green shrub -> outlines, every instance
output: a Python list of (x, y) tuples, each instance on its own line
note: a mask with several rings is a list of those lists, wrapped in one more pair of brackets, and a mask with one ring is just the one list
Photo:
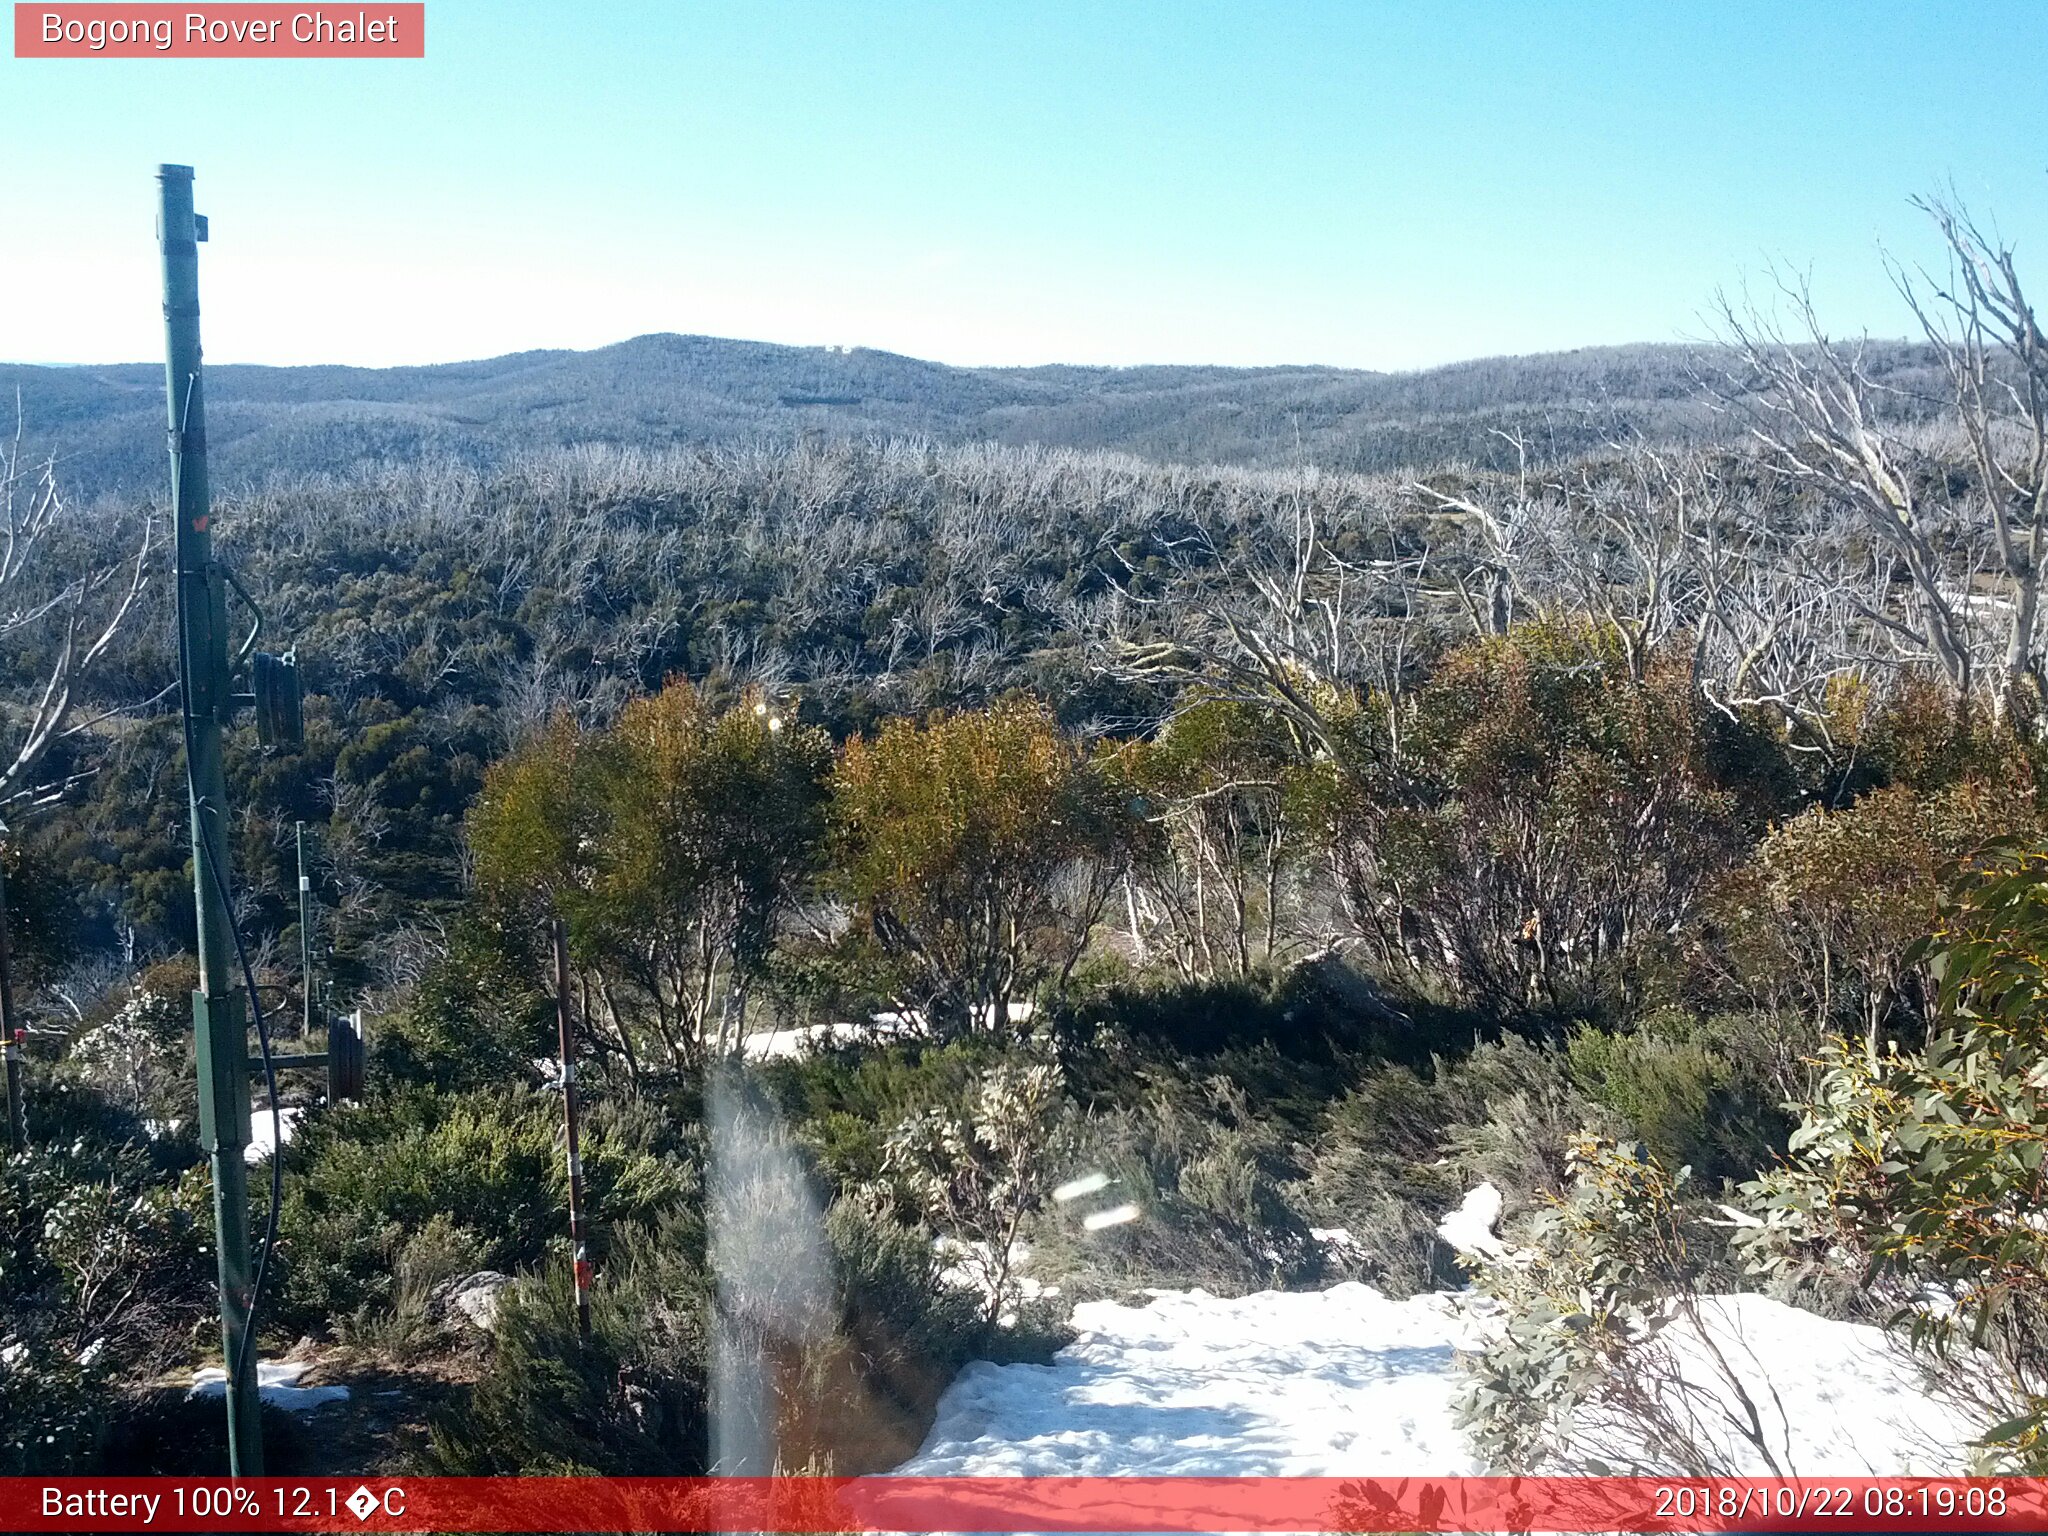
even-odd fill
[[(456, 1474), (570, 1473), (689, 1475), (707, 1467), (714, 1288), (701, 1221), (679, 1216), (620, 1228), (593, 1295), (591, 1338), (579, 1341), (568, 1267), (559, 1261), (506, 1294), (486, 1371), (466, 1404), (444, 1412), (434, 1429), (427, 1462), (434, 1471)], [(928, 1426), (938, 1396), (964, 1361), (988, 1353), (1042, 1356), (1052, 1340), (1029, 1332), (990, 1333), (969, 1295), (941, 1284), (928, 1235), (898, 1225), (850, 1202), (839, 1202), (823, 1221), (834, 1292), (826, 1337), (765, 1342), (763, 1376), (773, 1399), (780, 1465), (855, 1473), (884, 1470), (912, 1454)]]
[(311, 1120), (292, 1145), (280, 1231), (286, 1263), (285, 1312), (301, 1326), (321, 1327), (326, 1320), (392, 1304), (394, 1267), (400, 1245), (439, 1215), (473, 1235), (488, 1267), (507, 1269), (535, 1262), (563, 1221), (565, 1194), (553, 1120), (538, 1094), (501, 1090), (447, 1097), (415, 1092), (360, 1109), (342, 1108)]
[(1330, 1109), (1323, 1125), (1303, 1150), (1303, 1176), (1287, 1190), (1290, 1199), (1314, 1224), (1347, 1230), (1353, 1242), (1330, 1257), (1341, 1268), (1399, 1295), (1462, 1281), (1462, 1272), (1435, 1227), (1471, 1186), (1486, 1180), (1501, 1190), (1509, 1216), (1521, 1216), (1569, 1186), (1568, 1143), (1585, 1127), (1619, 1128), (1612, 1115), (1579, 1092), (1569, 1076), (1564, 1052), (1511, 1035), (1477, 1045), (1463, 1057), (1433, 1059), (1425, 1072), (1398, 1065), (1375, 1068)]
[[(295, 1327), (324, 1328), (328, 1320), (387, 1311), (395, 1305), (394, 1274), (401, 1247), (439, 1218), (473, 1240), (479, 1265), (508, 1272), (537, 1263), (550, 1248), (567, 1243), (566, 1172), (559, 1144), (559, 1101), (551, 1094), (510, 1088), (445, 1096), (419, 1089), (313, 1118), (293, 1145), (281, 1231), (285, 1263), (284, 1314)], [(691, 1202), (697, 1189), (692, 1121), (679, 1122), (649, 1104), (598, 1102), (587, 1114), (582, 1145), (588, 1206), (598, 1233), (620, 1221), (649, 1220)]]
[[(1181, 1083), (1156, 1081), (1140, 1104), (1092, 1115), (1078, 1127), (1071, 1174), (1100, 1174), (1108, 1180), (1099, 1193), (1051, 1208), (1032, 1228), (1034, 1273), (1088, 1289), (1119, 1292), (1143, 1285), (1199, 1286), (1225, 1294), (1310, 1282), (1320, 1273), (1320, 1259), (1304, 1219), (1286, 1200), (1287, 1185), (1300, 1173), (1283, 1134), (1256, 1115), (1231, 1080), (1218, 1076), (1190, 1097)], [(1136, 1207), (1136, 1218), (1091, 1232), (1084, 1223), (1089, 1212), (1125, 1205)]]
[(165, 1135), (174, 1123), (182, 1129), (196, 1125), (197, 1093), (191, 1046), (192, 1022), (190, 995), (197, 973), (187, 966), (163, 965), (107, 999), (67, 1040), (65, 1069), (116, 1107)]
[(377, 1056), (372, 1069), (379, 1082), (422, 1082), (449, 1094), (532, 1079), (534, 1058), (557, 1053), (553, 1002), (531, 983), (540, 965), (527, 929), (472, 913), (453, 926), (446, 954), (428, 971), (406, 1006), (381, 1024), (372, 1041)]
[[(1582, 1028), (1571, 1037), (1566, 1052), (1573, 1083), (1593, 1100), (1621, 1117), (1660, 1162), (1671, 1167), (1687, 1166), (1710, 1187), (1722, 1180), (1748, 1178), (1782, 1151), (1790, 1123), (1772, 1099), (1769, 1085), (1750, 1076), (1704, 1039), (1685, 1017), (1662, 1013), (1629, 1035)], [(1690, 1034), (1666, 1033), (1672, 1027)]]
[(37, 1145), (0, 1160), (0, 1404), (0, 1474), (92, 1471), (122, 1380), (157, 1375), (181, 1356), (209, 1310), (213, 1287), (203, 1172), (166, 1180), (140, 1150), (81, 1137), (59, 1146)]
[(1071, 1155), (1073, 1119), (1056, 1064), (1022, 1059), (994, 1064), (978, 1077), (962, 1108), (935, 1107), (906, 1118), (888, 1136), (883, 1175), (925, 1222), (960, 1246), (961, 1262), (983, 1291), (984, 1316), (992, 1323), (1011, 1310), (1016, 1298), (1012, 1262), (1027, 1221), (1046, 1204)]
[(963, 1104), (980, 1072), (1015, 1049), (1011, 1041), (972, 1037), (940, 1045), (922, 1042), (880, 1042), (769, 1062), (759, 1068), (758, 1077), (786, 1120), (817, 1159), (829, 1183), (837, 1190), (852, 1190), (882, 1177), (888, 1132), (905, 1118), (937, 1107)]
[(0, 1475), (15, 1477), (43, 1474), (73, 1474), (93, 1468), (115, 1406), (114, 1386), (104, 1371), (37, 1350), (2, 1368), (6, 1390), (0, 1393)]
[(656, 694), (633, 699), (603, 731), (587, 731), (567, 714), (491, 770), (467, 824), (481, 892), (506, 908), (566, 922), (571, 962), (622, 1049), (630, 1047), (638, 1060), (672, 1068), (693, 1066), (731, 1044), (722, 1037), (744, 1017), (746, 993), (762, 976), (776, 928), (798, 898), (817, 855), (831, 742), (820, 729), (786, 718), (767, 698), (751, 694), (722, 709), (687, 679), (676, 676)]
[(1451, 1117), (1444, 1136), (1445, 1154), (1468, 1184), (1486, 1180), (1502, 1191), (1508, 1211), (1527, 1210), (1571, 1187), (1568, 1146), (1582, 1130), (1614, 1135), (1624, 1129), (1612, 1115), (1579, 1091), (1570, 1079), (1564, 1051), (1511, 1036), (1477, 1046), (1469, 1055), (1439, 1068)]
[[(1904, 958), (1925, 965), (1937, 984), (1935, 1030), (1919, 1052), (1838, 1042), (1825, 1053), (1825, 1071), (1791, 1141), (1791, 1158), (1744, 1191), (1765, 1224), (1740, 1234), (1751, 1267), (1786, 1285), (1850, 1270), (1907, 1327), (1914, 1344), (1965, 1369), (1988, 1419), (1985, 1439), (2025, 1472), (2048, 1470), (2048, 1238), (2039, 1221), (2048, 1180), (2048, 846), (2005, 840), (1956, 878), (1943, 898), (1934, 932)], [(1949, 1299), (1939, 1311), (1916, 1304), (1929, 1286)]]
[(592, 1298), (590, 1339), (579, 1338), (573, 1283), (566, 1258), (500, 1295), (489, 1365), (463, 1407), (444, 1413), (433, 1429), (427, 1463), (443, 1475), (692, 1475), (705, 1470), (706, 1320), (710, 1313), (710, 1286), (704, 1269), (701, 1225), (681, 1221), (653, 1230), (627, 1228), (615, 1234), (614, 1253)]
[(1922, 967), (1907, 961), (1907, 948), (1932, 927), (1945, 873), (1994, 838), (2039, 827), (2030, 781), (1967, 778), (1924, 791), (1900, 783), (1869, 791), (1844, 808), (1816, 806), (1770, 830), (1741, 866), (1721, 882), (1711, 907), (1729, 972), (1757, 1002), (1800, 1010), (1822, 1030), (1855, 1030), (1874, 1056), (1887, 1035), (1917, 1042), (1928, 1036), (1932, 988)]
[(393, 1265), (389, 1304), (366, 1303), (336, 1328), (347, 1345), (385, 1360), (412, 1360), (443, 1340), (431, 1307), (434, 1290), (440, 1283), (484, 1268), (482, 1240), (441, 1213), (436, 1213), (422, 1228), (401, 1240)]
[(1406, 1016), (1381, 994), (1375, 983), (1336, 957), (1326, 956), (1276, 971), (1218, 980), (1113, 986), (1077, 1007), (1067, 1028), (1082, 1032), (1107, 1027), (1144, 1049), (1169, 1059), (1212, 1058), (1231, 1053), (1269, 1053), (1298, 1066), (1335, 1065), (1361, 1055), (1420, 1061), (1439, 1040), (1431, 1022)]
[(1464, 1281), (1451, 1250), (1435, 1234), (1436, 1223), (1463, 1195), (1462, 1181), (1443, 1159), (1452, 1106), (1440, 1070), (1426, 1076), (1406, 1066), (1385, 1066), (1371, 1070), (1359, 1084), (1331, 1107), (1324, 1127), (1305, 1150), (1303, 1177), (1289, 1188), (1289, 1199), (1316, 1226), (1344, 1229), (1352, 1242), (1330, 1255), (1331, 1262), (1349, 1277), (1364, 1280), (1397, 1297)]
[[(1733, 1471), (1722, 1440), (1742, 1442), (1776, 1474), (1790, 1474), (1779, 1458), (1789, 1426), (1776, 1399), (1759, 1402), (1730, 1360), (1741, 1356), (1700, 1303), (1705, 1293), (1734, 1278), (1724, 1231), (1703, 1221), (1700, 1203), (1687, 1197), (1688, 1176), (1603, 1138), (1581, 1135), (1567, 1148), (1571, 1188), (1546, 1202), (1524, 1228), (1518, 1255), (1477, 1265), (1475, 1285), (1500, 1303), (1503, 1325), (1461, 1363), (1465, 1382), (1456, 1403), (1459, 1420), (1479, 1457), (1497, 1474), (1677, 1471), (1707, 1477)], [(1709, 1347), (1675, 1345), (1662, 1335), (1674, 1323)], [(1588, 1457), (1585, 1444), (1610, 1457), (1634, 1454), (1645, 1459), (1616, 1465)], [(1734, 1404), (1727, 1412), (1700, 1412), (1699, 1401)]]

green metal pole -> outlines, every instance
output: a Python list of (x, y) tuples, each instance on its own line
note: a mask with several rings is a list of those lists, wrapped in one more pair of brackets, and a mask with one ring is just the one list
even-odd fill
[(187, 747), (200, 983), (193, 997), (201, 1140), (209, 1155), (213, 1181), (231, 1474), (254, 1475), (263, 1471), (255, 1350), (245, 1347), (252, 1297), (245, 1149), (249, 1140), (248, 1044), (242, 993), (231, 962), (231, 928), (225, 896), (229, 875), (227, 806), (222, 755), (222, 730), (232, 711), (225, 582), (211, 551), (196, 247), (204, 225), (193, 215), (192, 168), (165, 164), (159, 168), (170, 465), (176, 562), (181, 684)]

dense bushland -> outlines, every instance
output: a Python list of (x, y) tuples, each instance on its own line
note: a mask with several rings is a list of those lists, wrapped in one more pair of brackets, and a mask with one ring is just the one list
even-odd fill
[[(1478, 1180), (1495, 1185), (1529, 1265), (1491, 1277), (1515, 1324), (1475, 1367), (1474, 1433), (1505, 1464), (1539, 1464), (1563, 1416), (1593, 1413), (1656, 1309), (1742, 1283), (1913, 1331), (1982, 1377), (1986, 1426), (2010, 1455), (2039, 1456), (2042, 1258), (2024, 1238), (2040, 1169), (2038, 943), (2043, 727), (2036, 549), (2048, 520), (2048, 362), (2008, 267), (1989, 260), (1929, 337), (1944, 410), (1902, 411), (1871, 354), (1794, 347), (1730, 316), (1747, 379), (1717, 399), (1754, 426), (1752, 446), (1677, 449), (1634, 440), (1414, 478), (1170, 466), (1068, 452), (906, 442), (537, 451), (478, 464), (429, 459), (269, 484), (220, 508), (223, 547), (300, 645), (312, 691), (300, 750), (232, 749), (238, 908), (274, 1016), (296, 1002), (293, 821), (315, 829), (319, 965), (374, 1021), (367, 1101), (307, 1108), (286, 1160), (265, 1343), (433, 1377), (444, 1407), (393, 1455), (452, 1471), (707, 1468), (738, 1424), (772, 1423), (785, 1466), (882, 1467), (905, 1454), (959, 1361), (1046, 1349), (1065, 1300), (1171, 1283), (1235, 1290), (1354, 1277), (1406, 1291), (1462, 1279), (1436, 1222)], [(203, 1193), (183, 1024), (190, 877), (165, 609), (144, 508), (90, 518), (13, 460), (4, 480), (23, 558), (8, 567), (1, 813), (30, 1063), (30, 1148), (6, 1163), (6, 1379), (41, 1384), (0, 1427), (10, 1467), (82, 1467), (137, 1436), (138, 1389), (206, 1352)], [(599, 1291), (588, 1339), (570, 1305), (549, 938), (565, 932)], [(1959, 258), (1998, 254), (1943, 209)], [(488, 1327), (451, 1301), (489, 1284)], [(767, 1397), (735, 1399), (733, 1360)]]

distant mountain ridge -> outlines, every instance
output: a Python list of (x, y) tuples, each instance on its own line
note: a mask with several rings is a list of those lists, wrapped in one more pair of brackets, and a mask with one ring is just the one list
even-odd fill
[[(1469, 361), (1417, 372), (1388, 373), (1315, 366), (955, 367), (875, 350), (793, 346), (661, 333), (587, 351), (534, 351), (469, 362), (396, 368), (213, 366), (206, 376), (215, 480), (226, 489), (283, 475), (341, 471), (358, 462), (439, 456), (481, 463), (520, 447), (592, 441), (659, 447), (804, 435), (907, 436), (1118, 450), (1161, 461), (1258, 465), (1310, 462), (1335, 470), (1404, 471), (1455, 461), (1512, 465), (1519, 434), (1537, 462), (1567, 458), (1630, 431), (1663, 441), (1722, 437), (1729, 428), (1695, 396), (1687, 347), (1643, 345)], [(162, 371), (158, 364), (52, 367), (0, 364), (0, 389), (20, 392), (31, 440), (62, 457), (65, 482), (76, 492), (149, 493), (164, 476)], [(1879, 343), (1880, 367), (1910, 374), (1928, 365), (1918, 348)]]

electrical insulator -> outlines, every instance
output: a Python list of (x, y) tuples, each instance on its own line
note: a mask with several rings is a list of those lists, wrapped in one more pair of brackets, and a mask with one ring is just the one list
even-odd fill
[(364, 1085), (365, 1053), (359, 1015), (330, 1014), (328, 1020), (327, 1079), (329, 1104), (361, 1099)]
[(289, 652), (282, 655), (259, 652), (253, 656), (252, 685), (255, 719), (259, 741), (266, 748), (295, 748), (303, 744), (302, 692), (295, 654)]

